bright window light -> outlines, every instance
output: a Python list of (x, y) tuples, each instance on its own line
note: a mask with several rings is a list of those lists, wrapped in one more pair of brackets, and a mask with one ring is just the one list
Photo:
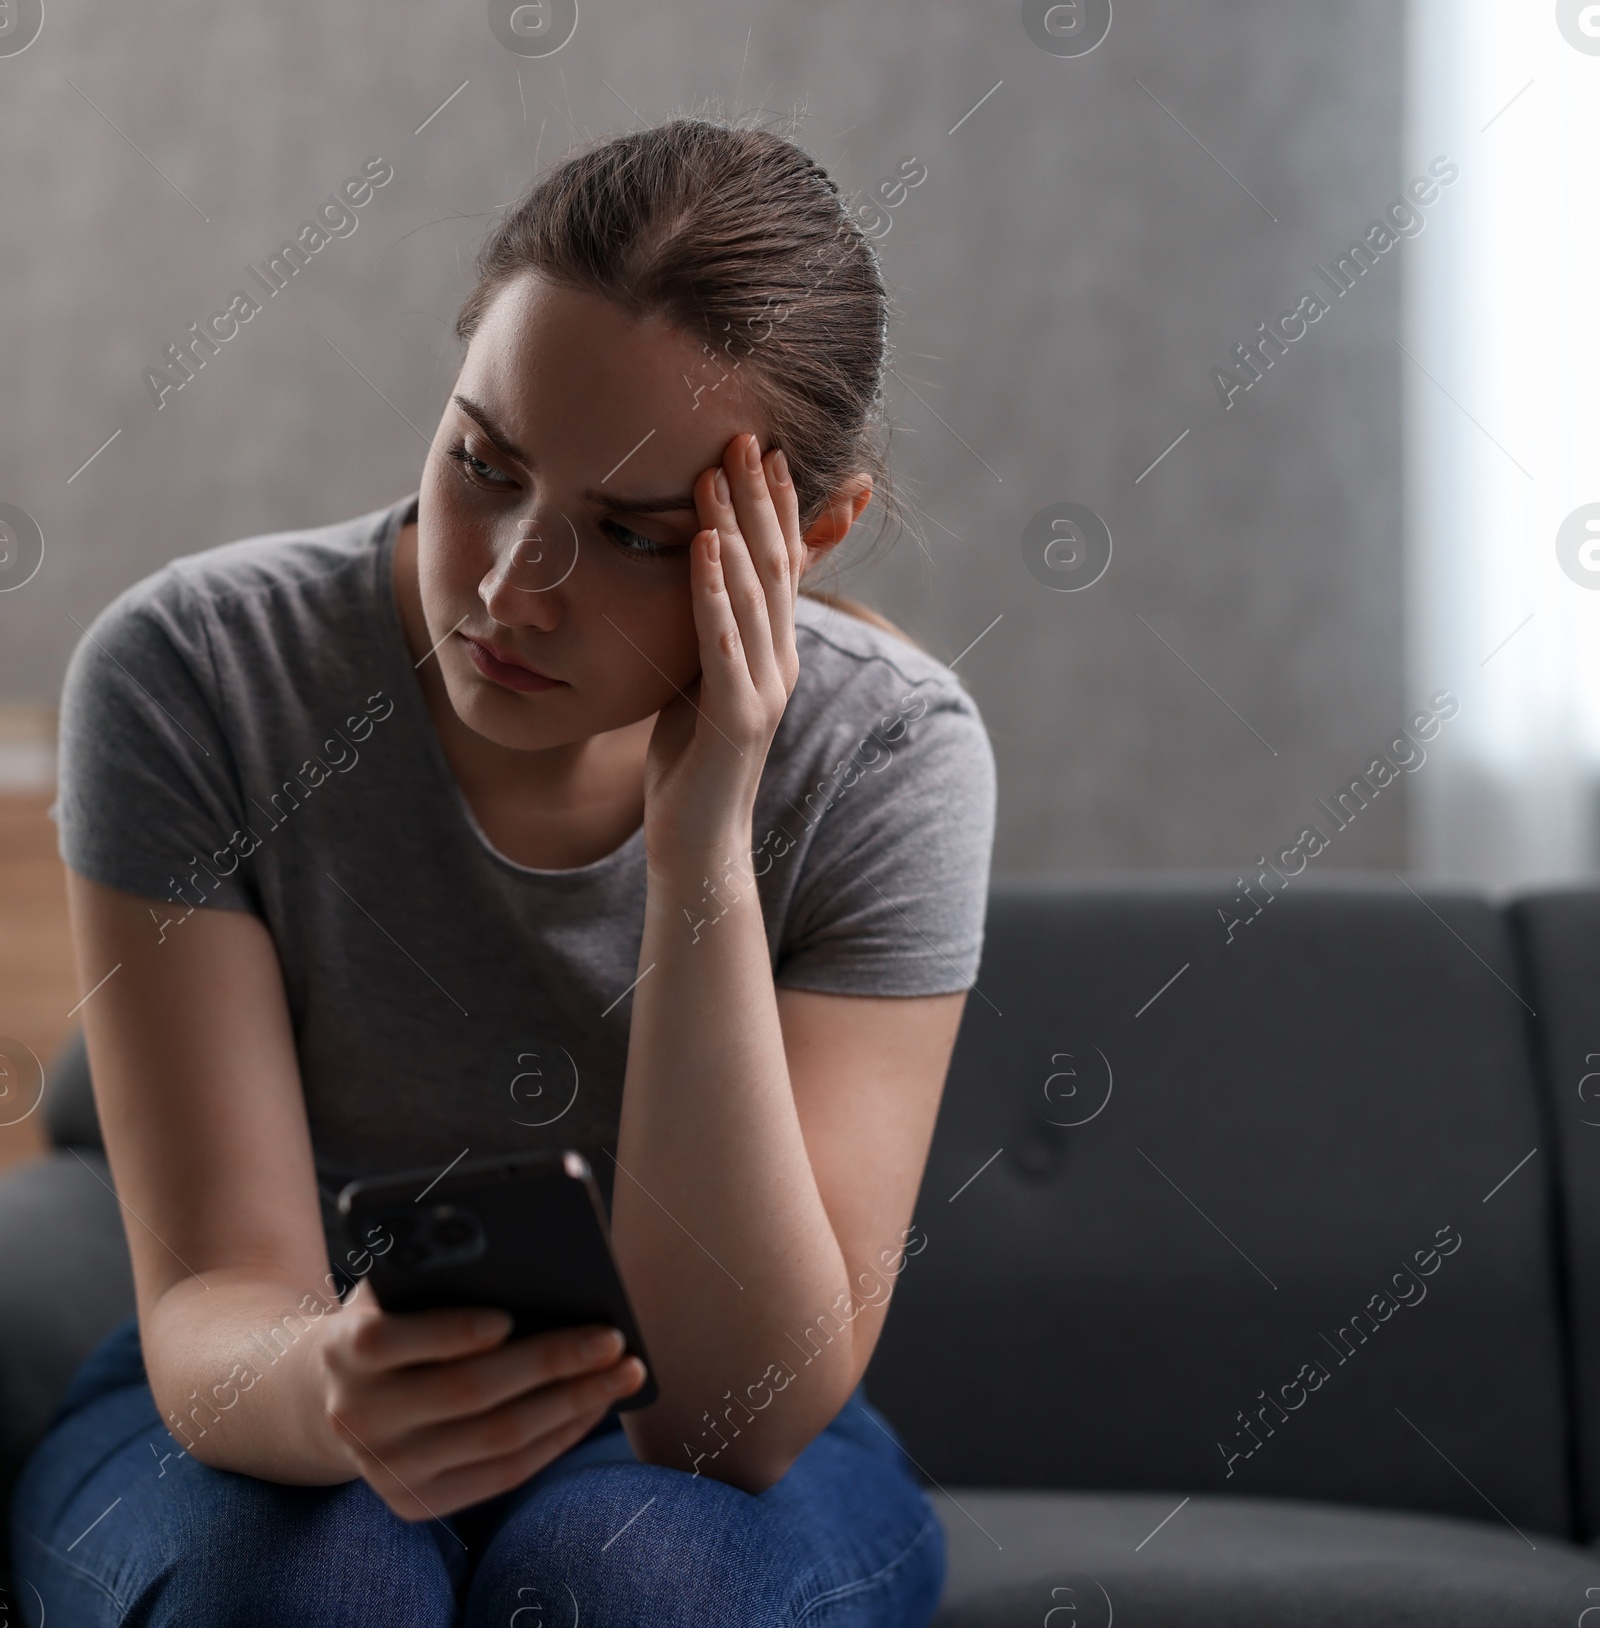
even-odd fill
[(1462, 170), (1409, 249), (1403, 327), (1408, 486), (1408, 704), (1447, 687), (1462, 703), (1412, 784), (1410, 847), (1415, 870), (1496, 890), (1594, 878), (1600, 871), (1600, 5), (1591, 0), (1411, 0), (1405, 173), (1443, 153)]

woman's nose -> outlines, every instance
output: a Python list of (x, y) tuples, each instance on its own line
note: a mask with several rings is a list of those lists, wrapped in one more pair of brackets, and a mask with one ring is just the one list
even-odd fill
[(552, 627), (559, 619), (559, 601), (562, 588), (576, 563), (578, 540), (576, 530), (564, 514), (552, 521), (521, 520), (480, 583), (479, 596), (492, 616), (502, 624)]

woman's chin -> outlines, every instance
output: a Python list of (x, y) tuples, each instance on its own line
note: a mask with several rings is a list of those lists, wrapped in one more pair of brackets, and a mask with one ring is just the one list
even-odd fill
[(510, 750), (531, 751), (565, 743), (587, 732), (581, 728), (554, 727), (550, 719), (534, 716), (545, 693), (519, 694), (504, 689), (490, 681), (474, 678), (463, 687), (464, 694), (451, 685), (446, 688), (452, 711), (463, 726), (488, 742)]

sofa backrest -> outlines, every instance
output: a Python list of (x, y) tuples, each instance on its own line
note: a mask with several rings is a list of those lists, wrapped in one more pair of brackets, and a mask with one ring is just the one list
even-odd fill
[[(1600, 1518), (1600, 890), (1531, 896), (1498, 913), (1479, 897), (1368, 879), (1290, 884), (1256, 913), (1233, 880), (1158, 878), (1096, 886), (996, 885), (982, 966), (961, 1028), (906, 1264), (867, 1384), (927, 1473), (942, 1483), (1282, 1494), (1465, 1514), (1594, 1539)], [(56, 1146), (100, 1145), (81, 1034), (53, 1060), (43, 1112)], [(1573, 1363), (1563, 1361), (1569, 1311)]]
[(1569, 1533), (1568, 1419), (1548, 1138), (1542, 1134), (1524, 995), (1506, 917), (1479, 897), (1369, 878), (1270, 880), (1244, 894), (1232, 878), (1085, 887), (995, 886), (980, 977), (970, 992), (904, 1268), (866, 1386), (926, 1473), (941, 1483), (1299, 1496), (1460, 1514)]
[(1600, 1537), (1600, 888), (1536, 892), (1514, 902), (1509, 910), (1520, 939), (1539, 1016), (1536, 1028), (1560, 1181), (1558, 1191), (1572, 1355), (1577, 1534), (1587, 1543)]

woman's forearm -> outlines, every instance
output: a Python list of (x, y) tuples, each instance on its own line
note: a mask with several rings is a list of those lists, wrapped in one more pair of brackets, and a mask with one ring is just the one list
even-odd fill
[(635, 1450), (648, 1461), (713, 1476), (755, 1493), (771, 1484), (843, 1405), (856, 1378), (849, 1338), (801, 1345), (795, 1336), (822, 1319), (849, 1290), (849, 1272), (816, 1183), (791, 1087), (759, 898), (749, 868), (748, 826), (719, 847), (651, 869), (620, 1124), (613, 1202), (613, 1239), (662, 1389), (659, 1403), (623, 1417)]
[(326, 1423), (318, 1367), (318, 1346), (328, 1317), (339, 1314), (339, 1302), (331, 1293), (268, 1275), (233, 1269), (179, 1280), (141, 1318), (140, 1330), (146, 1370), (161, 1418), (180, 1450), (209, 1465), (283, 1483), (326, 1486), (357, 1478)]

